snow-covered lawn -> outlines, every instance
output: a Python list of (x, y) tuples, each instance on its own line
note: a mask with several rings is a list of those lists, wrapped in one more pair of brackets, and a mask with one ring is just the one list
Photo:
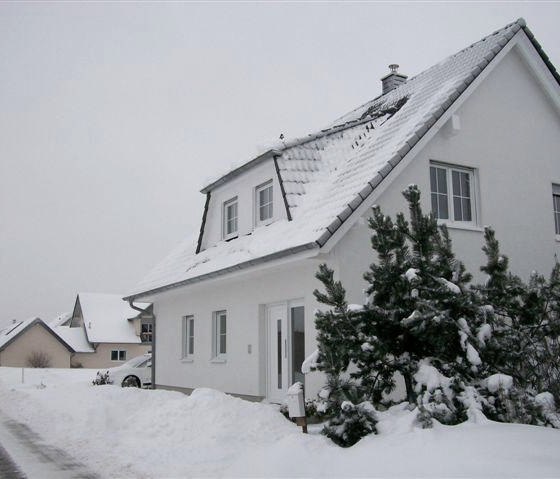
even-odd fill
[(0, 368), (0, 409), (11, 417), (28, 425), (50, 443), (63, 449), (104, 477), (149, 477), (162, 478), (212, 476), (267, 477), (560, 477), (560, 431), (532, 426), (492, 423), (476, 424), (470, 423), (454, 427), (438, 426), (428, 431), (413, 427), (413, 414), (396, 407), (383, 415), (378, 427), (380, 434), (366, 438), (352, 448), (340, 449), (312, 428), (312, 434), (303, 435), (297, 427), (284, 419), (275, 406), (246, 402), (209, 389), (197, 390), (189, 397), (177, 392), (124, 389), (112, 386), (90, 386), (95, 370), (25, 370), (25, 383), (21, 385), (21, 369)]

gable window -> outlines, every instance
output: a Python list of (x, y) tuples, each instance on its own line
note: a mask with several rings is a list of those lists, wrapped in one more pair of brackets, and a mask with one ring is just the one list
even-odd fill
[(217, 311), (213, 313), (213, 357), (217, 359), (225, 359), (227, 351), (226, 335), (227, 331), (227, 311)]
[(151, 322), (141, 323), (141, 341), (144, 343), (150, 343), (152, 342), (153, 334), (153, 325)]
[(256, 226), (267, 224), (272, 220), (273, 214), (273, 187), (272, 180), (271, 180), (259, 186), (255, 189), (256, 211)]
[(126, 361), (126, 350), (112, 350), (111, 353), (111, 361)]
[(456, 222), (475, 223), (474, 187), (474, 174), (473, 170), (436, 164), (431, 164), (430, 171), (431, 208), (435, 218), (442, 220), (447, 220)]
[(238, 226), (238, 205), (237, 196), (225, 202), (223, 206), (223, 238), (228, 239), (233, 238), (237, 236)]
[(555, 223), (555, 231), (556, 235), (560, 235), (560, 185), (553, 185), (553, 208)]
[(186, 316), (182, 318), (182, 359), (190, 359), (194, 354), (194, 316)]

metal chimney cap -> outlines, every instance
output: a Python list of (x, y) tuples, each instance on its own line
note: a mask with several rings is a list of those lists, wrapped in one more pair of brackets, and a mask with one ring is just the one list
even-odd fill
[(393, 73), (397, 73), (398, 71), (399, 65), (397, 64), (391, 64), (390, 63), (389, 68), (392, 74)]

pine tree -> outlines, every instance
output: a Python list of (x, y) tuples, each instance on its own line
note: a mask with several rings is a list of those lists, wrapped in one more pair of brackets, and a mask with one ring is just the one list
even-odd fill
[[(378, 257), (364, 277), (371, 284), (368, 290), (371, 300), (363, 315), (359, 340), (369, 339), (357, 353), (357, 371), (352, 375), (363, 384), (371, 384), (375, 394), (372, 399), (377, 400), (380, 392), (386, 392), (394, 386), (394, 372), (398, 371), (405, 379), (408, 402), (421, 404), (424, 409), (431, 407), (443, 421), (450, 423), (458, 421), (465, 416), (459, 411), (461, 404), (453, 399), (478, 373), (482, 364), (478, 351), (480, 344), (475, 333), (481, 321), (477, 299), (467, 288), (472, 276), (466, 272), (463, 264), (455, 258), (447, 228), (438, 226), (432, 214), (424, 215), (420, 205), (420, 190), (412, 184), (403, 193), (409, 205), (410, 224), (406, 222), (402, 214), (398, 215), (395, 223), (376, 206), (369, 224), (373, 231), (372, 246)], [(447, 387), (428, 391), (425, 384), (420, 384), (415, 376), (421, 365), (427, 362), (450, 381)], [(452, 406), (442, 413), (445, 404)]]

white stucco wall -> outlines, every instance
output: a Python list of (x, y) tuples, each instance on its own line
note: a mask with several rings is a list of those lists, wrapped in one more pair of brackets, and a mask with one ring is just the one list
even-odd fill
[[(423, 209), (430, 212), (430, 194), (429, 171), (430, 160), (473, 168), (478, 180), (479, 230), (450, 228), (457, 257), (465, 262), (467, 268), (475, 277), (475, 281), (482, 281), (482, 275), (479, 269), (485, 260), (481, 247), (484, 243), (483, 226), (490, 225), (495, 229), (503, 253), (509, 256), (512, 270), (526, 279), (534, 269), (548, 276), (554, 263), (554, 254), (560, 255), (560, 242), (556, 239), (552, 205), (552, 183), (560, 184), (560, 116), (525, 64), (515, 47), (480, 85), (457, 111), (462, 126), (457, 135), (449, 136), (441, 129), (381, 195), (373, 195), (368, 204), (379, 204), (384, 212), (393, 216), (400, 211), (408, 211), (402, 192), (411, 183), (418, 184), (423, 195)], [(358, 302), (363, 298), (362, 290), (367, 286), (361, 275), (374, 259), (369, 240), (371, 233), (365, 221), (353, 226), (332, 251), (340, 268), (339, 273), (349, 294), (349, 301)]]
[[(297, 263), (293, 263), (274, 268), (268, 268), (253, 274), (242, 274), (233, 278), (210, 281), (158, 295), (154, 299), (154, 308), (156, 319), (156, 382), (158, 386), (173, 386), (183, 388), (210, 387), (237, 394), (256, 396), (264, 396), (266, 392), (265, 374), (266, 362), (266, 346), (264, 305), (284, 301), (303, 299), (306, 318), (306, 351), (315, 349), (315, 333), (313, 327), (313, 312), (317, 306), (311, 293), (319, 284), (314, 275), (318, 264), (317, 260), (304, 260)], [(220, 310), (227, 310), (227, 361), (223, 363), (212, 362), (212, 312)], [(182, 316), (193, 315), (195, 319), (195, 351), (192, 362), (181, 360)], [(247, 352), (250, 344), (252, 353)]]
[(287, 217), (279, 183), (273, 160), (269, 158), (250, 170), (243, 173), (224, 184), (212, 190), (208, 210), (202, 244), (203, 250), (222, 240), (222, 214), (223, 204), (234, 197), (238, 197), (238, 236), (246, 235), (254, 231), (256, 214), (255, 209), (255, 188), (270, 180), (273, 182), (273, 220), (283, 219)]

